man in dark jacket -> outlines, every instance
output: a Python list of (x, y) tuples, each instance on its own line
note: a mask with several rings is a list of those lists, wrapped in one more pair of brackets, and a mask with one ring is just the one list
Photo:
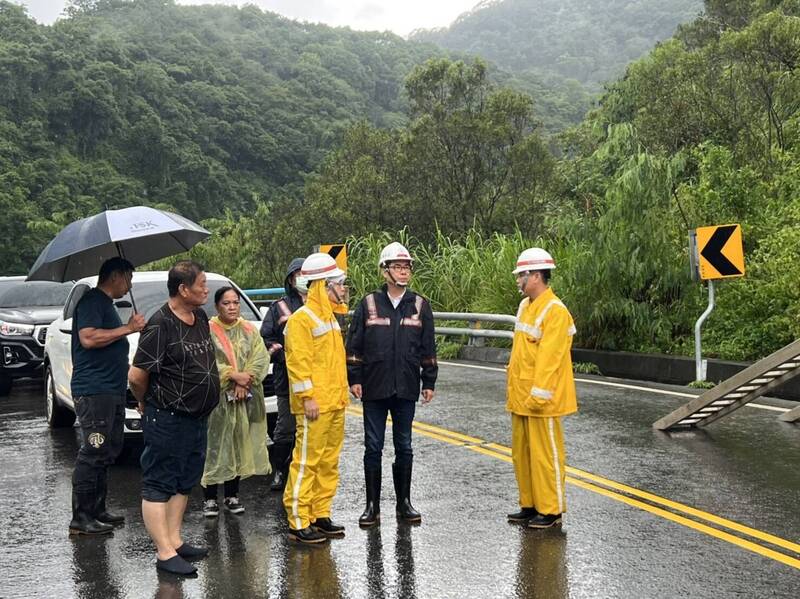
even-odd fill
[(411, 444), (411, 428), (421, 387), (423, 405), (431, 401), (438, 372), (434, 334), (433, 314), (428, 301), (407, 288), (411, 275), (413, 261), (407, 249), (394, 241), (382, 250), (379, 262), (386, 283), (381, 290), (368, 294), (357, 306), (348, 334), (346, 347), (348, 358), (348, 380), (352, 394), (363, 401), (363, 414), (365, 433), (365, 450), (364, 459), (367, 505), (359, 520), (361, 526), (368, 527), (380, 522), (381, 459), (384, 442), (387, 415), (391, 412), (395, 453), (393, 472), (398, 517), (408, 522), (421, 522), (421, 516), (410, 503), (410, 490), (413, 456)]
[(288, 267), (284, 284), (286, 295), (272, 304), (263, 321), (260, 332), (271, 358), (273, 366), (273, 378), (278, 408), (278, 417), (273, 434), (273, 444), (270, 454), (273, 464), (273, 478), (270, 490), (280, 491), (284, 488), (295, 440), (295, 417), (290, 413), (288, 377), (286, 367), (284, 348), (284, 331), (287, 320), (292, 313), (304, 305), (306, 293), (304, 283), (297, 281), (304, 258), (295, 258)]

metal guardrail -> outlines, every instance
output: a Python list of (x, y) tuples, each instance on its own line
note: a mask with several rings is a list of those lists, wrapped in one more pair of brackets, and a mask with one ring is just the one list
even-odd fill
[(267, 295), (274, 296), (282, 296), (285, 292), (285, 288), (281, 287), (275, 287), (271, 288), (249, 289), (241, 290), (250, 297)]
[(273, 288), (247, 289), (241, 291), (248, 296), (258, 308), (267, 307), (283, 295), (285, 294), (285, 289), (282, 287), (275, 287)]
[(514, 331), (493, 329), (484, 329), (480, 327), (480, 323), (484, 322), (513, 325), (516, 321), (515, 316), (478, 313), (433, 312), (434, 319), (449, 321), (465, 321), (469, 323), (468, 328), (462, 327), (447, 327), (435, 326), (435, 333), (440, 335), (453, 336), (466, 336), (470, 337), (468, 344), (474, 346), (483, 346), (485, 338), (492, 338), (513, 339)]
[[(468, 327), (457, 327), (439, 326), (435, 327), (435, 333), (439, 335), (452, 336), (468, 336), (470, 345), (482, 346), (485, 338), (492, 338), (513, 339), (513, 331), (481, 328), (480, 323), (490, 323), (512, 325), (517, 321), (513, 315), (502, 315), (483, 313), (433, 312), (434, 319), (448, 321), (463, 321), (468, 323)], [(275, 287), (275, 288), (247, 289), (242, 291), (251, 298), (258, 307), (268, 305), (276, 300), (271, 298), (257, 299), (252, 298), (267, 296), (280, 296), (284, 294), (284, 288)]]

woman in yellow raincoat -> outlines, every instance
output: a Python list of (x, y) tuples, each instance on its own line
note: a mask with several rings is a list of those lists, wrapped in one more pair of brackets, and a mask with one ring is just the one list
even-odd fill
[(215, 293), (215, 304), (219, 314), (210, 320), (211, 336), (214, 342), (219, 373), (221, 400), (208, 419), (208, 444), (204, 471), (201, 483), (204, 488), (205, 498), (203, 512), (206, 517), (218, 516), (217, 489), (219, 484), (224, 484), (224, 506), (230, 513), (244, 513), (244, 507), (238, 496), (239, 480), (248, 476), (269, 474), (271, 469), (266, 445), (267, 425), (262, 383), (268, 372), (269, 356), (257, 328), (240, 317), (240, 295), (233, 287), (222, 287)]

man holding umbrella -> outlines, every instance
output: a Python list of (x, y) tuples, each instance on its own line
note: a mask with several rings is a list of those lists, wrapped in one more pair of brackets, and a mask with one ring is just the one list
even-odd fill
[(120, 453), (123, 443), (129, 345), (126, 336), (144, 329), (145, 319), (141, 314), (134, 313), (124, 326), (112, 302), (130, 292), (133, 266), (128, 260), (117, 257), (105, 261), (100, 268), (97, 287), (88, 291), (77, 304), (73, 320), (71, 349), (73, 365), (71, 390), (82, 438), (73, 476), (72, 510), (73, 516), (69, 526), (70, 534), (104, 534), (112, 531), (113, 526), (124, 522), (124, 517), (111, 514), (106, 510), (107, 470)]
[[(74, 370), (71, 386), (79, 421), (84, 430), (84, 440), (76, 467), (75, 486), (76, 512), (70, 526), (71, 532), (90, 534), (109, 532), (108, 522), (121, 522), (104, 511), (105, 469), (119, 451), (116, 429), (117, 418), (109, 403), (85, 398), (108, 393), (124, 399), (128, 352), (127, 334), (142, 330), (145, 324), (142, 316), (135, 315), (124, 328), (113, 307), (113, 299), (121, 297), (130, 290), (133, 267), (186, 251), (210, 235), (207, 230), (177, 214), (144, 206), (135, 206), (116, 210), (110, 210), (70, 223), (59, 232), (42, 251), (30, 271), (27, 280), (71, 281), (100, 272), (98, 289), (87, 293), (80, 303), (74, 318), (72, 347)], [(135, 299), (131, 292), (131, 302), (136, 312)], [(119, 428), (119, 443), (123, 436)]]

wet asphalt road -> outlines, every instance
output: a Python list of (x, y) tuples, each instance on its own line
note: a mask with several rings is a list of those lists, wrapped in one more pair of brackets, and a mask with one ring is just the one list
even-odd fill
[[(194, 493), (186, 519), (185, 538), (212, 548), (196, 579), (182, 580), (156, 574), (152, 545), (143, 528), (139, 508), (139, 471), (135, 452), (111, 470), (109, 506), (125, 514), (128, 523), (109, 538), (71, 540), (68, 536), (70, 480), (77, 443), (74, 429), (51, 431), (46, 427), (39, 385), (18, 385), (9, 397), (0, 400), (0, 597), (287, 597), (441, 598), (482, 597), (800, 597), (800, 569), (757, 551), (760, 546), (797, 560), (800, 553), (734, 532), (734, 538), (747, 538), (757, 546), (751, 550), (576, 483), (567, 482), (568, 512), (562, 530), (528, 531), (506, 523), (504, 514), (517, 508), (512, 466), (497, 452), (477, 452), (438, 434), (415, 434), (415, 469), (412, 499), (424, 517), (422, 526), (397, 525), (393, 512), (390, 433), (384, 458), (383, 523), (377, 528), (364, 532), (355, 524), (362, 509), (361, 423), (357, 414), (349, 415), (339, 491), (334, 504), (334, 518), (347, 525), (347, 537), (320, 548), (295, 547), (286, 540), (284, 514), (279, 495), (269, 492), (265, 478), (244, 480), (240, 495), (248, 511), (207, 521), (200, 513), (201, 493)], [(746, 407), (704, 431), (667, 435), (651, 430), (651, 423), (686, 399), (580, 382), (581, 413), (565, 420), (568, 465), (749, 526), (797, 544), (800, 540), (800, 427), (777, 421), (778, 413)], [(503, 373), (443, 365), (435, 403), (418, 409), (416, 420), (504, 446), (510, 446), (509, 418), (503, 409)]]

